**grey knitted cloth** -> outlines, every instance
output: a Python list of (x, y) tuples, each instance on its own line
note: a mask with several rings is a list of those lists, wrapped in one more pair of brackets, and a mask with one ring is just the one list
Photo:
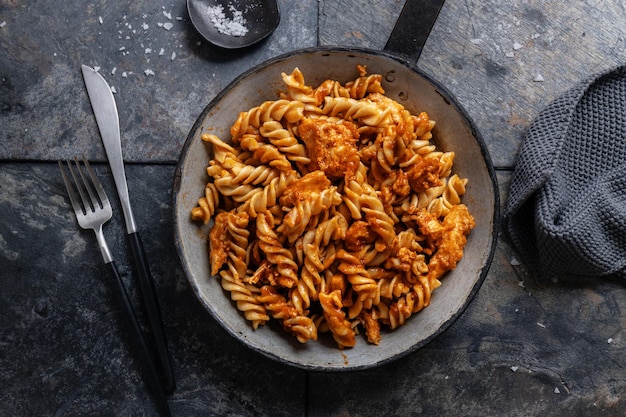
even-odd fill
[(531, 125), (524, 138), (510, 187), (504, 222), (505, 229), (523, 262), (531, 272), (540, 278), (550, 278), (618, 276), (626, 278), (626, 65), (591, 77), (562, 95), (541, 112)]

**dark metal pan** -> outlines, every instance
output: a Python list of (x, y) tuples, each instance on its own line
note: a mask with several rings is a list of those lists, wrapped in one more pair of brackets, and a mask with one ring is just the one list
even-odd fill
[[(215, 97), (202, 112), (190, 132), (182, 151), (176, 171), (173, 194), (175, 226), (175, 241), (184, 270), (198, 298), (215, 319), (232, 335), (256, 351), (287, 364), (313, 370), (351, 370), (368, 368), (394, 360), (422, 347), (450, 326), (461, 314), (479, 289), (487, 273), (494, 253), (499, 227), (499, 198), (495, 172), (486, 147), (472, 120), (446, 88), (395, 53), (343, 47), (317, 47), (284, 54), (246, 71)], [(426, 111), (436, 122), (433, 142), (442, 150), (456, 152), (454, 171), (470, 180), (463, 201), (476, 219), (476, 227), (470, 234), (463, 259), (443, 280), (443, 286), (434, 292), (430, 306), (411, 317), (407, 324), (384, 334), (379, 347), (363, 341), (353, 348), (340, 350), (332, 343), (310, 342), (301, 346), (292, 336), (270, 328), (253, 330), (223, 291), (217, 278), (211, 277), (207, 251), (208, 227), (202, 228), (190, 220), (190, 212), (202, 195), (208, 178), (205, 169), (210, 157), (208, 148), (200, 139), (201, 133), (210, 132), (227, 140), (230, 127), (240, 113), (267, 100), (276, 100), (278, 91), (284, 90), (280, 72), (290, 73), (296, 66), (301, 70), (308, 85), (317, 85), (328, 78), (343, 81), (356, 78), (356, 65), (366, 65), (369, 73), (382, 73), (386, 95), (399, 102), (412, 112)]]

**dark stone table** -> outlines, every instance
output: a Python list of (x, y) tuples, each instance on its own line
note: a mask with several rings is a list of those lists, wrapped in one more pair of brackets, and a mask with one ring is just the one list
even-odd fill
[[(320, 45), (346, 45), (382, 49), (405, 2), (398, 0), (281, 0), (282, 18), (279, 28), (262, 44), (242, 51), (226, 52), (203, 42), (191, 26), (184, 1), (5, 1), (0, 2), (0, 401), (0, 416), (156, 416), (123, 329), (120, 315), (91, 232), (80, 230), (71, 212), (55, 160), (84, 155), (93, 161), (108, 190), (113, 190), (112, 179), (83, 84), (79, 65), (97, 66), (115, 88), (131, 199), (160, 297), (177, 380), (177, 390), (168, 399), (175, 416), (375, 416), (440, 415), (487, 416), (622, 416), (626, 414), (626, 319), (626, 293), (622, 282), (608, 280), (585, 282), (535, 282), (519, 264), (505, 236), (501, 236), (490, 272), (473, 302), (449, 329), (418, 352), (373, 370), (342, 373), (319, 373), (288, 367), (249, 350), (228, 335), (201, 306), (185, 278), (174, 247), (171, 194), (175, 165), (187, 134), (203, 107), (238, 74), (267, 59), (299, 48)], [(484, 137), (496, 167), (503, 204), (519, 144), (531, 121), (545, 105), (580, 79), (626, 61), (626, 11), (621, 2), (555, 0), (548, 2), (477, 0), (447, 0), (417, 65), (449, 88), (472, 117)], [(114, 217), (104, 230), (131, 295), (137, 297), (119, 203), (114, 201)]]

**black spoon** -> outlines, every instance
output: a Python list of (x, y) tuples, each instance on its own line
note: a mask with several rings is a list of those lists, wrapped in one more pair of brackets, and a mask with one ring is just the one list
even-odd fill
[(187, 0), (187, 8), (192, 23), (201, 36), (214, 45), (228, 49), (242, 48), (253, 45), (270, 35), (278, 26), (280, 19), (280, 11), (276, 0)]

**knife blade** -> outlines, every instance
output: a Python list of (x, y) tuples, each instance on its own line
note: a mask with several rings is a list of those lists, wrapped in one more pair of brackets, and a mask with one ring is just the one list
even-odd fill
[(121, 136), (118, 111), (112, 91), (104, 77), (91, 67), (82, 64), (82, 73), (95, 118), (99, 129), (121, 204), (131, 248), (132, 255), (138, 276), (140, 291), (155, 344), (164, 380), (164, 389), (168, 392), (172, 392), (175, 388), (175, 384), (170, 356), (164, 331), (159, 302), (157, 297), (153, 279), (147, 263), (147, 259), (131, 207), (122, 154), (121, 143)]

